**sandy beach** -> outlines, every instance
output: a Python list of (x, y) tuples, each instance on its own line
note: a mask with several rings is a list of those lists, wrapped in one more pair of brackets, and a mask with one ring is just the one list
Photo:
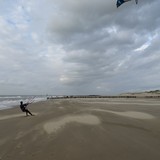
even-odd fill
[(160, 160), (160, 99), (134, 99), (114, 98), (116, 99), (108, 98), (75, 98), (71, 99), (52, 99), (42, 102), (35, 103), (28, 106), (28, 109), (36, 115), (26, 117), (25, 114), (20, 111), (19, 107), (0, 111), (0, 160), (21, 160), (19, 159), (28, 160)]

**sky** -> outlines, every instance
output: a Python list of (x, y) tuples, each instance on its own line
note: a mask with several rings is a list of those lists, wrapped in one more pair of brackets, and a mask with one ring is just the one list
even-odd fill
[(160, 14), (159, 10), (160, 0), (139, 0), (137, 6), (134, 0), (124, 3), (118, 9), (116, 6), (116, 0), (13, 0), (0, 0), (0, 95), (38, 94), (61, 95), (115, 95), (128, 92), (137, 92), (160, 89), (160, 47), (159, 43), (160, 39)]

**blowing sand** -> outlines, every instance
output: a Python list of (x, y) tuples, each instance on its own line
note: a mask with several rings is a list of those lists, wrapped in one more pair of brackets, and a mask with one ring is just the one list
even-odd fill
[(100, 123), (100, 119), (99, 121), (98, 117), (91, 115), (87, 114), (89, 115), (85, 114), (87, 115), (83, 115), (69, 116), (64, 117), (57, 119), (59, 120), (54, 120), (45, 124), (44, 127), (45, 131), (49, 134), (50, 134), (57, 131), (69, 123), (75, 122), (78, 123), (89, 125), (96, 125)]
[(30, 116), (26, 117), (24, 112), (23, 114), (18, 107), (13, 109), (4, 110), (0, 111), (0, 160), (17, 160), (21, 159), (26, 160), (108, 160), (160, 160), (160, 101), (147, 99), (130, 99), (88, 99), (66, 99), (48, 100), (45, 102), (41, 102), (33, 104), (28, 107), (36, 116)]
[[(0, 120), (12, 119), (13, 118), (24, 117), (24, 114), (12, 114), (14, 115), (8, 115), (2, 116), (1, 115)], [(32, 113), (35, 115), (37, 115), (37, 113)]]
[(156, 118), (152, 115), (147, 113), (140, 112), (132, 111), (119, 112), (107, 110), (101, 109), (91, 109), (95, 111), (99, 111), (106, 112), (116, 114), (122, 116), (133, 118), (138, 119), (151, 119)]

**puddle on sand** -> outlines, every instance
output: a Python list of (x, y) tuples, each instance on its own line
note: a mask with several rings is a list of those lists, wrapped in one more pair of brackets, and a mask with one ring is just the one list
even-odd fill
[(124, 116), (137, 119), (151, 119), (156, 118), (150, 114), (142, 112), (131, 111), (119, 112), (107, 110), (101, 109), (93, 109), (91, 110), (97, 111), (106, 112), (116, 114), (122, 116)]
[(74, 122), (90, 125), (96, 125), (100, 124), (100, 122), (99, 118), (93, 115), (84, 114), (86, 115), (82, 115), (68, 116), (64, 117), (56, 120), (57, 121), (52, 121), (45, 124), (44, 126), (44, 130), (49, 134), (50, 134), (57, 131), (63, 127), (68, 123)]

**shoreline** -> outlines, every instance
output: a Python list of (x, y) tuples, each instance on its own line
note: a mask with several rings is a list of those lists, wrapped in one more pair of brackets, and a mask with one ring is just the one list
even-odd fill
[(122, 95), (116, 96), (109, 96), (95, 95), (82, 95), (76, 96), (72, 95), (74, 96), (62, 96), (60, 97), (56, 96), (52, 97), (52, 96), (47, 97), (47, 99), (61, 99), (76, 98), (123, 98), (121, 99), (126, 98), (134, 98), (132, 99), (137, 98), (146, 98), (150, 99), (155, 98), (156, 99), (160, 99), (160, 95), (124, 95), (120, 96)]

